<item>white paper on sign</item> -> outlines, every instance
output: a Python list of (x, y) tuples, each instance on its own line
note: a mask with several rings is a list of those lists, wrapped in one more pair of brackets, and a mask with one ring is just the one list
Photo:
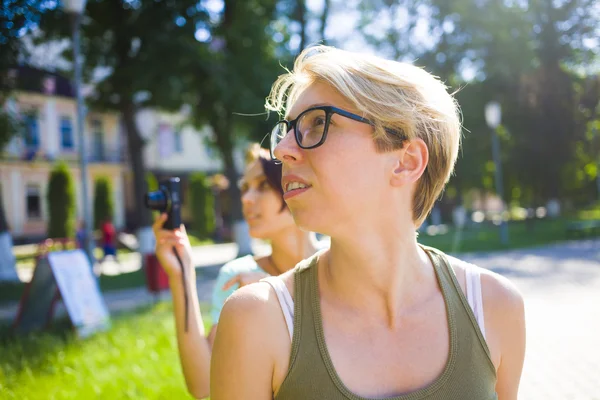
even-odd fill
[(79, 328), (81, 332), (90, 332), (97, 328), (107, 325), (109, 318), (108, 311), (100, 292), (87, 257), (81, 249), (69, 251), (52, 252), (47, 256), (64, 303), (73, 325)]

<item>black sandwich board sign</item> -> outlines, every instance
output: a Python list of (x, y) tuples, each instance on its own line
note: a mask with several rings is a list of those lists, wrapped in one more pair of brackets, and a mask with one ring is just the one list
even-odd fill
[(41, 329), (49, 325), (58, 299), (62, 298), (69, 317), (79, 337), (85, 337), (98, 330), (104, 330), (109, 328), (110, 322), (109, 314), (86, 254), (80, 249), (51, 252), (38, 260), (31, 281), (25, 288), (13, 326), (15, 331), (23, 333)]

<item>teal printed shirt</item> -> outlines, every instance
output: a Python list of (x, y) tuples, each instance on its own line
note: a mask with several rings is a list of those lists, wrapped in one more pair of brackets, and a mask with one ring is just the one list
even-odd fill
[(222, 309), (226, 299), (239, 287), (238, 283), (227, 290), (222, 289), (223, 285), (232, 278), (241, 273), (256, 272), (264, 272), (255, 261), (253, 255), (249, 255), (244, 257), (233, 260), (227, 263), (221, 267), (212, 292), (212, 302), (211, 313), (212, 323), (214, 324), (218, 323)]
[[(213, 289), (212, 296), (211, 316), (213, 324), (217, 324), (224, 304), (227, 298), (237, 289), (239, 285), (234, 285), (227, 290), (223, 290), (222, 288), (227, 281), (239, 274), (251, 272), (261, 272), (266, 273), (256, 262), (252, 255), (248, 255), (231, 261), (225, 264), (220, 270)], [(330, 243), (329, 240), (321, 240), (316, 243), (317, 251), (329, 248)]]

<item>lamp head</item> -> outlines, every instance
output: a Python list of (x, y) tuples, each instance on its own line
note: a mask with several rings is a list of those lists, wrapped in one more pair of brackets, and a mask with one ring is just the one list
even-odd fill
[(492, 129), (496, 129), (500, 125), (501, 119), (501, 107), (499, 103), (495, 101), (493, 101), (486, 104), (485, 109), (485, 117), (487, 125)]
[(65, 11), (69, 12), (70, 13), (80, 14), (84, 13), (86, 0), (62, 0), (62, 5)]

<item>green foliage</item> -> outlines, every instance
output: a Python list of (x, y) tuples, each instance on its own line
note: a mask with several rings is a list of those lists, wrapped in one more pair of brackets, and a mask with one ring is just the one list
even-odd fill
[[(96, 84), (93, 98), (89, 99), (90, 106), (99, 109), (116, 110), (122, 114), (128, 144), (130, 165), (133, 173), (134, 198), (137, 205), (142, 202), (146, 189), (144, 182), (146, 169), (142, 154), (146, 140), (137, 127), (135, 115), (139, 109), (147, 107), (174, 111), (187, 101), (184, 89), (190, 86), (183, 72), (189, 70), (196, 61), (194, 53), (200, 43), (194, 38), (200, 22), (208, 23), (208, 18), (204, 3), (192, 0), (127, 2), (101, 0), (87, 2), (81, 29), (82, 52), (85, 56), (84, 80), (89, 80), (100, 66), (109, 74)], [(59, 8), (43, 17), (41, 25), (44, 40), (71, 38), (69, 16)], [(148, 226), (151, 221), (151, 213), (146, 207), (135, 207), (132, 223), (138, 227)], [(64, 56), (71, 58), (73, 53), (69, 50)]]
[(190, 205), (192, 213), (192, 232), (202, 239), (206, 239), (213, 233), (216, 226), (214, 208), (214, 198), (208, 181), (204, 174), (200, 173), (195, 173), (190, 176)]
[[(202, 21), (207, 22), (207, 14), (202, 3), (193, 0), (136, 2), (136, 3), (100, 0), (86, 3), (85, 16), (81, 26), (82, 38), (82, 52), (86, 57), (84, 76), (90, 78), (98, 66), (107, 67), (110, 73), (95, 86), (95, 95), (90, 104), (96, 107), (120, 110), (124, 105), (133, 105), (133, 94), (143, 92), (147, 94), (144, 99), (135, 103), (134, 110), (138, 107), (157, 107), (175, 110), (183, 103), (180, 93), (186, 83), (181, 80), (179, 73), (193, 61), (190, 52), (198, 43), (194, 37), (197, 24)], [(43, 40), (55, 38), (71, 38), (70, 17), (62, 9), (58, 8), (45, 14), (40, 24), (44, 35)], [(63, 56), (70, 58), (72, 54), (69, 48)]]
[(510, 221), (508, 225), (510, 242), (505, 246), (499, 239), (499, 227), (489, 223), (483, 223), (467, 227), (459, 233), (453, 226), (444, 234), (434, 235), (420, 234), (418, 239), (419, 243), (434, 247), (446, 252), (455, 253), (486, 252), (533, 247), (561, 242), (569, 239), (566, 234), (566, 230), (569, 220), (565, 219), (551, 219), (547, 218), (537, 220), (529, 225), (524, 221)]
[(6, 9), (1, 12), (3, 22), (0, 25), (0, 155), (12, 137), (20, 133), (22, 127), (17, 118), (10, 112), (3, 107), (13, 89), (14, 82), (4, 81), (5, 74), (18, 63), (19, 58), (27, 55), (22, 37), (24, 33), (29, 31), (40, 18), (41, 14), (45, 11), (47, 4), (40, 0), (13, 0), (2, 3)]
[(58, 162), (53, 169), (50, 175), (47, 194), (48, 213), (49, 217), (48, 224), (48, 237), (53, 238), (65, 238), (74, 236), (75, 228), (76, 207), (75, 200), (75, 187), (71, 173), (67, 164), (63, 162)]
[[(0, 365), (3, 398), (14, 399), (62, 399), (71, 398), (92, 399), (96, 398), (117, 399), (191, 399), (184, 382), (178, 359), (176, 337), (174, 329), (172, 308), (169, 304), (163, 303), (113, 317), (111, 330), (100, 332), (84, 340), (75, 337), (66, 320), (56, 322), (50, 331), (18, 337), (0, 335), (0, 345), (3, 349)], [(207, 315), (207, 304), (201, 304), (203, 315)], [(210, 319), (206, 318), (203, 325), (210, 329)]]
[[(193, 110), (192, 117), (193, 123), (197, 126), (209, 125), (214, 133), (214, 146), (218, 149), (224, 164), (225, 174), (230, 182), (237, 182), (238, 178), (233, 159), (233, 151), (240, 138), (262, 139), (270, 129), (277, 116), (272, 114), (270, 119), (266, 118), (264, 111), (264, 100), (276, 76), (283, 72), (279, 63), (288, 64), (290, 54), (284, 43), (279, 44), (272, 37), (277, 34), (282, 35), (280, 29), (286, 24), (278, 24), (277, 6), (279, 2), (275, 0), (256, 0), (242, 1), (224, 0), (222, 9), (211, 14), (214, 23), (202, 25), (209, 38), (194, 49), (194, 56), (187, 56), (196, 62), (181, 78), (192, 83), (185, 89), (183, 96), (188, 98)], [(237, 185), (229, 185), (228, 196), (232, 203), (230, 218), (235, 221), (242, 220), (240, 194)]]
[[(501, 146), (506, 200), (511, 201), (511, 187), (520, 187), (521, 201), (540, 206), (552, 197), (580, 201), (593, 195), (594, 158), (599, 145), (591, 138), (589, 121), (599, 120), (600, 84), (597, 75), (598, 50), (584, 43), (597, 39), (600, 19), (595, 0), (576, 0), (565, 2), (538, 0), (519, 2), (460, 0), (371, 0), (361, 2), (362, 17), (359, 25), (365, 39), (385, 55), (415, 63), (440, 76), (457, 94), (463, 113), (465, 132), (462, 151), (451, 184), (462, 190), (485, 187), (493, 181), (493, 171), (485, 168), (487, 161), (492, 159), (490, 131), (483, 118), (485, 103), (494, 100), (502, 104), (502, 124), (498, 130)], [(423, 41), (423, 32), (417, 28), (423, 18), (427, 14), (428, 41)], [(391, 25), (385, 21), (403, 21)]]
[(158, 190), (159, 185), (157, 180), (155, 176), (152, 172), (147, 172), (145, 176), (147, 185), (148, 191), (154, 191)]
[(100, 177), (95, 180), (94, 201), (94, 229), (100, 229), (102, 223), (108, 219), (112, 219), (114, 216), (113, 192), (111, 182), (108, 177)]

